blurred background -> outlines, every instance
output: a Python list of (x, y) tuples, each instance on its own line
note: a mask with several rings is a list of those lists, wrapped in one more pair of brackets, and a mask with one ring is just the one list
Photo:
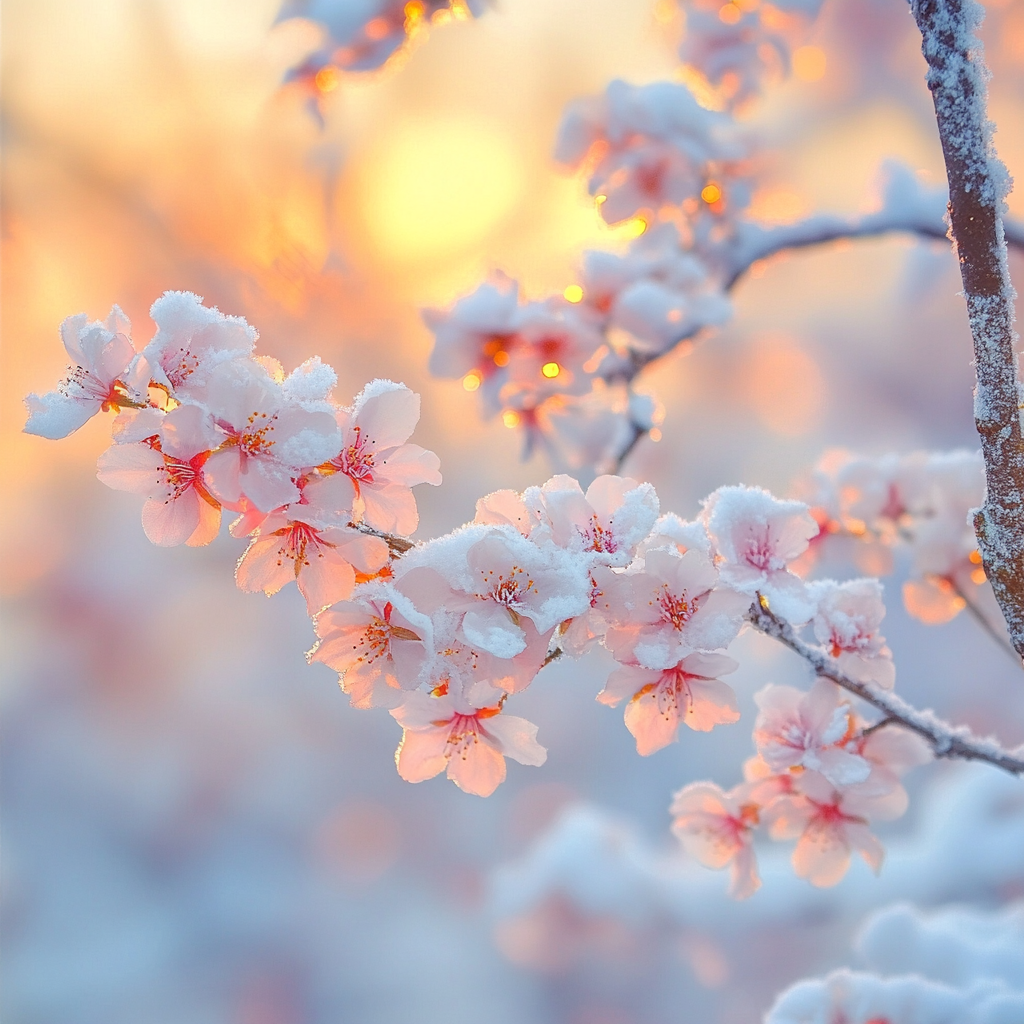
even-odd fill
[[(566, 809), (587, 801), (613, 817), (655, 858), (671, 852), (667, 808), (672, 791), (699, 777), (732, 786), (749, 751), (754, 691), (769, 681), (803, 680), (798, 666), (754, 637), (739, 641), (741, 722), (639, 759), (618, 712), (593, 701), (609, 667), (600, 657), (551, 667), (517, 703), (551, 753), (541, 770), (510, 765), (508, 782), (484, 802), (440, 779), (412, 787), (398, 779), (391, 754), (401, 732), (387, 713), (351, 710), (329, 669), (303, 661), (314, 634), (294, 589), (270, 600), (236, 591), (231, 574), (241, 546), (225, 533), (209, 549), (155, 549), (143, 538), (135, 498), (103, 489), (93, 474), (110, 425), (101, 416), (60, 444), (21, 434), (24, 394), (51, 388), (66, 366), (56, 327), (72, 312), (102, 318), (116, 301), (131, 318), (138, 348), (152, 335), (148, 306), (165, 289), (187, 289), (259, 328), (260, 350), (290, 367), (317, 353), (337, 368), (341, 400), (378, 375), (404, 381), (424, 396), (417, 442), (440, 454), (444, 486), (418, 489), (423, 537), (467, 521), (480, 494), (544, 481), (543, 458), (521, 463), (515, 432), (479, 419), (475, 397), (425, 371), (431, 342), (419, 309), (450, 304), (496, 267), (521, 280), (526, 297), (542, 297), (571, 283), (584, 248), (624, 248), (626, 238), (602, 225), (580, 181), (559, 174), (549, 154), (564, 103), (620, 77), (640, 83), (674, 75), (679, 13), (663, 0), (504, 0), (478, 20), (446, 25), (380, 72), (344, 78), (328, 99), (322, 131), (282, 75), (319, 42), (316, 26), (296, 20), (274, 26), (277, 0), (4, 0), (3, 15), (2, 397), (3, 795), (3, 1018), (11, 1024), (376, 1024), (753, 1022), (792, 980), (850, 962), (850, 939), (869, 907), (901, 896), (899, 871), (879, 881), (858, 868), (835, 890), (803, 900), (781, 874), (746, 905), (728, 904), (725, 877), (673, 861), (687, 900), (629, 916), (620, 905), (588, 914), (567, 900), (539, 916), (505, 908), (497, 866), (519, 861)], [(778, 257), (735, 291), (736, 317), (723, 330), (651, 368), (642, 383), (666, 404), (662, 441), (641, 443), (626, 470), (656, 485), (664, 508), (690, 518), (713, 487), (741, 481), (783, 492), (830, 446), (872, 453), (973, 445), (970, 345), (956, 265), (946, 245), (892, 237)], [(852, 213), (872, 204), (880, 161), (895, 156), (941, 184), (942, 166), (915, 28), (903, 0), (827, 0), (806, 62), (758, 107), (749, 130), (766, 144), (755, 210), (779, 223), (818, 210)], [(1024, 742), (1024, 679), (1005, 654), (966, 617), (928, 628), (904, 615), (891, 577), (887, 630), (904, 696), (1011, 744)], [(991, 3), (986, 31), (997, 148), (1013, 174), (1024, 170), (1024, 1)], [(972, 857), (909, 896), (993, 906), (1024, 894), (1024, 844), (991, 869)], [(882, 834), (908, 857), (934, 839), (922, 812), (974, 774), (942, 765), (912, 775), (912, 812)], [(992, 815), (1024, 816), (1020, 786), (992, 805)], [(942, 834), (966, 850), (955, 819)]]

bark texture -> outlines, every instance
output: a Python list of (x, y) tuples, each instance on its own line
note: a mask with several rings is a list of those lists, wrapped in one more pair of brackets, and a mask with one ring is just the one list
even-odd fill
[(973, 342), (976, 368), (975, 417), (985, 463), (987, 492), (983, 506), (975, 512), (974, 525), (985, 570), (1005, 619), (1016, 652), (1024, 659), (1024, 466), (1013, 302), (1015, 295), (1010, 282), (1002, 217), (1009, 179), (992, 146), (991, 127), (986, 115), (986, 73), (981, 45), (975, 33), (984, 11), (974, 0), (911, 0), (911, 7), (922, 36), (922, 50), (929, 67), (927, 81), (932, 94), (948, 179), (950, 236), (959, 260)]

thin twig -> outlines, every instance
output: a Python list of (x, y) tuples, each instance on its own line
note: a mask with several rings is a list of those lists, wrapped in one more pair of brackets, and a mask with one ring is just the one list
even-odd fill
[(1018, 668), (1024, 667), (1024, 663), (1013, 647), (1005, 633), (1001, 632), (989, 619), (978, 605), (974, 603), (966, 592), (950, 579), (954, 592), (963, 600), (965, 607), (974, 620), (992, 640), (996, 642), (1000, 649), (1010, 657)]
[(542, 663), (541, 668), (545, 667), (561, 657), (565, 651), (560, 647), (556, 647), (555, 649), (549, 652)]
[(862, 738), (868, 736), (888, 725), (897, 724), (893, 718), (887, 716), (883, 718), (862, 730), (861, 734)]
[[(747, 236), (739, 257), (735, 257), (726, 269), (723, 291), (729, 293), (756, 263), (782, 253), (843, 240), (878, 237), (897, 233), (910, 234), (932, 240), (947, 240), (948, 232), (945, 222), (938, 218), (933, 221), (920, 216), (914, 219), (900, 220), (888, 211), (879, 211), (853, 219), (819, 216), (769, 229), (752, 224), (744, 225)], [(647, 353), (633, 352), (628, 367), (617, 366), (609, 375), (609, 379), (629, 383), (645, 368), (669, 354), (685, 341), (692, 339), (705, 328), (699, 325), (684, 332), (659, 351)], [(1024, 252), (1024, 223), (1005, 222), (1003, 226), (1006, 242)], [(634, 427), (633, 435), (616, 460), (616, 472), (621, 471), (623, 464), (647, 432)]]
[(1017, 776), (1024, 774), (1024, 750), (1007, 751), (994, 739), (975, 737), (966, 727), (955, 727), (941, 720), (932, 712), (918, 710), (894, 694), (849, 677), (839, 669), (837, 663), (822, 651), (802, 641), (788, 622), (779, 618), (756, 600), (747, 613), (747, 620), (760, 631), (774, 638), (804, 659), (819, 676), (829, 679), (882, 712), (888, 721), (918, 734), (928, 742), (937, 758), (983, 761)]
[(377, 530), (364, 524), (350, 524), (351, 527), (364, 534), (376, 537), (385, 541), (394, 557), (398, 557), (407, 552), (415, 546), (415, 542)]

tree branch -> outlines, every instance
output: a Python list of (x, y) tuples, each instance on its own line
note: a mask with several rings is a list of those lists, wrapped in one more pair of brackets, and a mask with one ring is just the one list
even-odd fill
[[(882, 209), (853, 219), (823, 215), (811, 217), (791, 224), (768, 228), (751, 223), (741, 225), (739, 242), (726, 265), (723, 291), (730, 292), (757, 262), (782, 253), (836, 241), (885, 236), (889, 234), (904, 233), (937, 240), (948, 240), (949, 230), (942, 218), (932, 217), (917, 209), (895, 214), (891, 209)], [(674, 339), (661, 351), (649, 353), (633, 353), (630, 365), (625, 373), (618, 366), (612, 376), (629, 383), (647, 366), (665, 357), (681, 344), (697, 335), (704, 328), (698, 327), (689, 330)], [(1005, 242), (1024, 252), (1024, 223), (1003, 222)], [(647, 431), (634, 426), (633, 435), (616, 460), (616, 472), (620, 472), (623, 464)]]
[(839, 670), (837, 663), (822, 651), (803, 642), (789, 623), (779, 618), (757, 600), (747, 614), (748, 621), (761, 632), (777, 640), (804, 659), (819, 676), (829, 679), (883, 713), (883, 721), (900, 726), (918, 734), (928, 742), (937, 758), (983, 761), (1017, 776), (1024, 774), (1024, 749), (1008, 752), (996, 740), (975, 737), (967, 728), (950, 726), (928, 710), (920, 711), (892, 693), (853, 679)]
[(987, 491), (983, 506), (974, 512), (974, 523), (985, 570), (1005, 619), (1016, 653), (1024, 659), (1024, 465), (1013, 301), (1015, 296), (1009, 277), (1002, 212), (1009, 179), (993, 148), (985, 106), (985, 68), (981, 44), (974, 33), (983, 13), (974, 0), (910, 0), (922, 38), (922, 50), (929, 66), (927, 81), (932, 94), (948, 179), (950, 232), (959, 260), (974, 347), (977, 380), (974, 409), (985, 464)]

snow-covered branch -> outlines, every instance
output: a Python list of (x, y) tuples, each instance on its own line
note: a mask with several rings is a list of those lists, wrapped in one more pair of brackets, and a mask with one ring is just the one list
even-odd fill
[(1007, 751), (994, 740), (975, 737), (967, 728), (950, 726), (929, 711), (918, 710), (894, 694), (869, 683), (856, 680), (840, 670), (836, 662), (822, 651), (802, 641), (789, 623), (772, 612), (765, 602), (754, 602), (748, 614), (748, 621), (760, 631), (777, 640), (804, 659), (819, 676), (829, 679), (882, 712), (883, 720), (903, 727), (919, 735), (930, 744), (937, 758), (983, 761), (1016, 775), (1024, 774), (1024, 751), (1015, 752)]
[(984, 11), (974, 0), (913, 0), (911, 7), (922, 35), (922, 49), (929, 66), (928, 85), (932, 93), (949, 184), (949, 213), (951, 233), (959, 259), (974, 347), (976, 371), (975, 419), (986, 467), (987, 494), (983, 506), (975, 512), (974, 523), (985, 570), (1004, 616), (1016, 651), (1024, 658), (1024, 448), (1020, 420), (1020, 391), (1013, 324), (1015, 294), (1010, 282), (1002, 214), (1010, 184), (1006, 169), (996, 156), (992, 142), (992, 126), (986, 116), (986, 70), (981, 44), (975, 33)]
[[(751, 223), (741, 224), (741, 239), (735, 250), (727, 279), (727, 288), (731, 288), (756, 262), (787, 251), (840, 241), (902, 233), (940, 240), (948, 238), (948, 228), (943, 219), (929, 215), (927, 211), (912, 208), (905, 210), (886, 208), (855, 218), (847, 218), (825, 215), (812, 216), (792, 223), (769, 228)], [(1010, 221), (1003, 224), (1006, 242), (1024, 252), (1024, 224)]]

